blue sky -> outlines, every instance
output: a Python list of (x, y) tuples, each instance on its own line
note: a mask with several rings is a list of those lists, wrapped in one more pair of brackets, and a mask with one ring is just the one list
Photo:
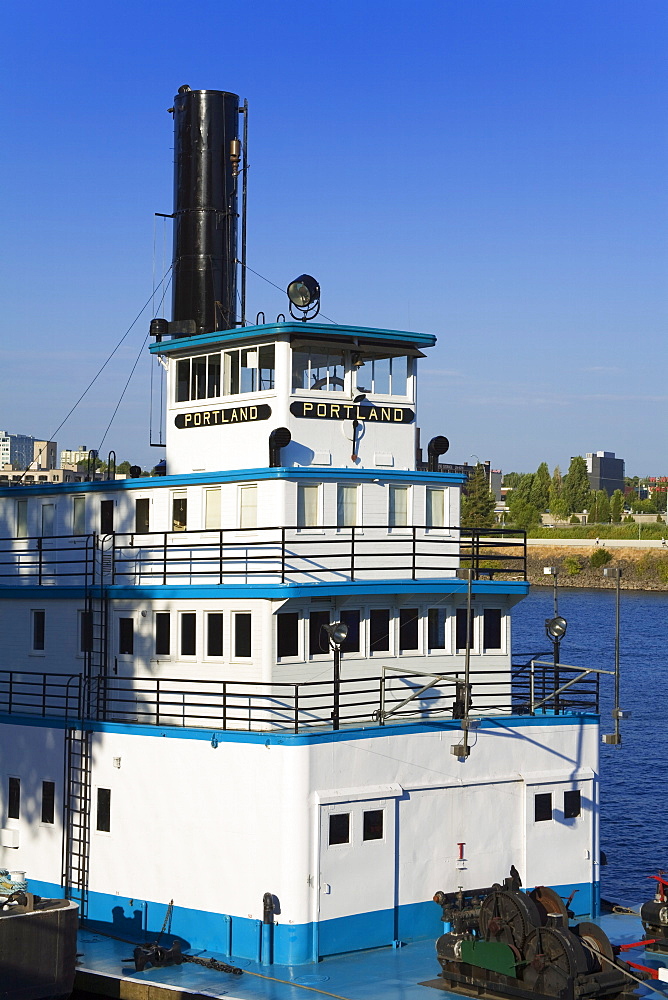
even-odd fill
[[(450, 0), (411, 3), (340, 0), (297, 8), (265, 0), (244, 4), (201, 2), (28, 2), (3, 12), (4, 95), (0, 157), (4, 258), (0, 276), (1, 311), (0, 428), (50, 436), (151, 294), (154, 270), (171, 260), (171, 223), (154, 223), (154, 212), (172, 211), (172, 99), (179, 85), (235, 91), (250, 101), (249, 265), (281, 287), (302, 270), (317, 275), (323, 290), (323, 312), (338, 322), (432, 332), (440, 339), (422, 368), (419, 420), (424, 441), (438, 432), (450, 437), (452, 462), (479, 456), (506, 470), (533, 470), (542, 459), (567, 468), (570, 456), (604, 448), (626, 458), (628, 474), (666, 474), (668, 179), (667, 97), (668, 7), (663, 0)], [(148, 311), (57, 437), (59, 447), (98, 446), (147, 332)], [(161, 455), (148, 444), (149, 360), (145, 351), (102, 449), (147, 466)], [(284, 295), (250, 275), (248, 312), (274, 316), (285, 308)]]

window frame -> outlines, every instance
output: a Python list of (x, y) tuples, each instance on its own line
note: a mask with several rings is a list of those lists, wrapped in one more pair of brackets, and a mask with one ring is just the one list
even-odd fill
[[(40, 826), (55, 827), (56, 809), (56, 781), (49, 779), (43, 779), (41, 785), (40, 816)], [(51, 813), (52, 819), (44, 819), (45, 801), (45, 797), (44, 793), (46, 785), (50, 785), (52, 789)]]
[[(387, 525), (390, 530), (398, 530), (411, 528), (411, 489), (409, 485), (394, 484), (390, 484), (388, 491), (387, 516)], [(406, 502), (405, 513), (405, 520), (402, 524), (396, 520), (396, 505), (393, 505), (393, 497), (398, 493), (404, 493)]]
[[(322, 494), (323, 492), (321, 483), (304, 483), (298, 482), (296, 494), (296, 526), (297, 530), (310, 530), (322, 528)], [(315, 522), (311, 524), (305, 522), (301, 524), (300, 511), (300, 495), (305, 498), (308, 491), (314, 491), (315, 501)], [(306, 505), (303, 506), (304, 513), (306, 513)]]
[(20, 777), (11, 774), (7, 776), (7, 796), (6, 817), (7, 821), (19, 821), (21, 817), (21, 781)]
[(29, 538), (29, 502), (27, 498), (21, 498), (16, 500), (16, 538)]
[[(534, 792), (534, 823), (545, 822), (554, 822), (554, 804), (552, 791), (547, 792)], [(545, 815), (539, 815), (546, 804), (545, 800), (549, 800), (549, 816), (545, 808)], [(538, 800), (541, 800), (540, 805)]]
[[(86, 534), (86, 495), (76, 495), (72, 497), (72, 535), (79, 537)], [(81, 524), (77, 523), (81, 520)], [(79, 528), (82, 530), (77, 530)]]
[[(482, 619), (482, 649), (483, 653), (488, 652), (498, 653), (502, 654), (505, 646), (504, 639), (504, 625), (505, 617), (502, 609), (498, 608), (484, 607), (480, 616)], [(499, 637), (499, 646), (488, 645), (487, 639), (488, 625), (487, 627), (488, 616), (492, 613), (498, 613), (499, 617), (498, 627)]]
[[(111, 835), (111, 795), (112, 789), (104, 786), (96, 786), (95, 805), (95, 828), (94, 832), (97, 834)], [(104, 810), (107, 814), (107, 827), (101, 827), (100, 824), (101, 815), (104, 816)], [(107, 793), (108, 797), (106, 805), (103, 805), (100, 793)]]
[[(185, 661), (196, 661), (197, 657), (198, 644), (198, 619), (197, 612), (192, 609), (180, 609), (178, 613), (178, 630), (177, 641), (178, 659)], [(193, 626), (193, 631), (194, 647), (193, 652), (183, 652), (184, 638), (184, 616), (190, 616), (194, 619)]]
[[(153, 653), (152, 659), (165, 659), (172, 660), (173, 656), (174, 639), (172, 631), (172, 615), (170, 610), (154, 610), (153, 615), (153, 633), (152, 637)], [(167, 617), (167, 644), (168, 648), (167, 652), (158, 652), (158, 619), (163, 616)]]
[[(303, 646), (303, 624), (304, 618), (302, 612), (298, 611), (278, 611), (274, 617), (276, 618), (276, 635), (275, 640), (276, 656), (277, 662), (290, 662), (303, 661), (304, 657)], [(282, 654), (280, 651), (279, 636), (279, 620), (283, 617), (289, 616), (296, 616), (296, 641), (297, 651), (293, 654)]]
[[(231, 614), (232, 618), (230, 631), (231, 643), (231, 652), (230, 659), (235, 662), (250, 663), (253, 659), (253, 614), (251, 610), (235, 609)], [(238, 647), (238, 627), (237, 622), (242, 616), (246, 616), (250, 619), (249, 624), (249, 654), (241, 654), (237, 651)]]
[[(150, 517), (151, 497), (135, 497), (134, 510), (134, 534), (144, 535), (150, 533)], [(145, 511), (145, 515), (142, 515), (142, 527), (139, 526), (139, 505), (141, 505), (141, 509)], [(145, 523), (145, 529), (143, 526)]]
[[(30, 651), (31, 655), (44, 656), (46, 652), (46, 609), (34, 608), (30, 610)], [(41, 628), (41, 645), (37, 645), (38, 636)], [(41, 619), (41, 626), (37, 624)]]
[[(217, 610), (204, 610), (204, 660), (219, 662), (225, 658), (225, 639), (226, 635), (225, 622), (225, 616), (224, 612)], [(210, 649), (212, 635), (211, 634), (210, 621), (214, 616), (220, 620), (220, 652), (211, 652)]]

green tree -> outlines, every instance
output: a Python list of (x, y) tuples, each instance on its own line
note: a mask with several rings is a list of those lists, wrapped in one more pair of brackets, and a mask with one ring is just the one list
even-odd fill
[(539, 466), (533, 477), (530, 490), (529, 501), (533, 505), (540, 511), (545, 511), (549, 507), (550, 495), (551, 479), (547, 463), (543, 462)]
[(611, 511), (609, 498), (607, 492), (604, 490), (595, 491), (595, 519), (597, 523), (608, 523), (610, 520)]
[(524, 474), (516, 472), (510, 472), (504, 473), (503, 480), (503, 486), (510, 489), (514, 489), (522, 478)]
[(527, 530), (541, 523), (541, 513), (535, 506), (521, 497), (517, 499), (510, 512), (511, 521), (514, 526), (523, 530)]
[(468, 528), (490, 528), (494, 523), (494, 511), (496, 504), (496, 497), (490, 490), (484, 467), (478, 462), (472, 475), (465, 484), (462, 502), (461, 519), (462, 526)]
[(580, 513), (586, 508), (591, 490), (585, 459), (581, 456), (574, 456), (571, 461), (568, 473), (565, 479), (563, 490), (563, 496), (567, 503), (569, 511)]
[(621, 523), (621, 517), (624, 505), (624, 497), (620, 489), (613, 491), (610, 503), (610, 508), (611, 518), (613, 523)]

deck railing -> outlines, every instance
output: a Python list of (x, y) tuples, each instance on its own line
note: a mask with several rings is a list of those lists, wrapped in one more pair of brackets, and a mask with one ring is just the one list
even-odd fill
[(461, 566), (473, 568), (474, 578), (526, 579), (526, 534), (504, 529), (471, 530), (459, 527), (324, 526), (309, 528), (289, 526), (139, 533), (117, 532), (107, 536), (60, 536), (0, 540), (0, 585), (62, 585), (120, 584), (124, 585), (325, 582), (385, 579), (420, 580), (452, 577)]
[[(262, 682), (185, 679), (176, 677), (98, 677), (88, 681), (77, 675), (2, 670), (0, 674), (0, 715), (55, 717), (75, 721), (85, 719), (159, 726), (173, 726), (222, 731), (284, 731), (297, 733), (331, 728), (334, 699), (334, 679), (302, 682)], [(433, 677), (426, 688), (424, 673), (391, 673), (341, 679), (339, 709), (341, 726), (365, 726), (377, 724), (461, 718), (464, 695), (464, 668)], [(470, 711), (473, 716), (568, 713), (598, 710), (598, 675), (577, 677), (572, 667), (560, 667), (555, 675), (554, 665), (535, 663), (512, 669), (513, 673), (497, 670), (470, 672)], [(568, 681), (572, 682), (555, 705), (549, 698)], [(541, 705), (532, 714), (532, 703)]]

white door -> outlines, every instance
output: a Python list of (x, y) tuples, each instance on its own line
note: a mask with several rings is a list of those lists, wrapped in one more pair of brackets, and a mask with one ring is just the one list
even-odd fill
[(394, 799), (377, 799), (320, 806), (319, 952), (321, 956), (389, 944), (395, 940), (396, 900), (395, 860), (396, 846), (396, 803)]

